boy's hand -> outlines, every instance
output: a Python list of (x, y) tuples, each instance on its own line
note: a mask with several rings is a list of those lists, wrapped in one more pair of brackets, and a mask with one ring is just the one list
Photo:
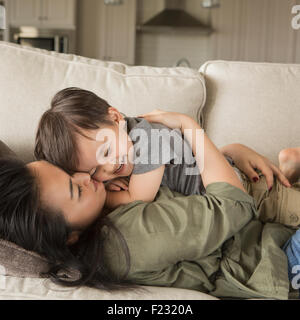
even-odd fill
[(181, 129), (183, 121), (190, 117), (187, 117), (189, 116), (180, 113), (174, 112), (169, 112), (157, 109), (156, 109), (149, 113), (148, 113), (138, 116), (144, 118), (148, 121), (162, 124), (172, 129)]
[[(105, 204), (107, 208), (114, 209), (121, 205), (127, 204), (136, 201), (140, 201), (149, 202), (154, 200), (157, 193), (159, 189), (162, 179), (165, 167), (166, 166), (162, 165), (160, 167), (148, 172), (141, 174), (131, 174), (127, 190), (122, 190), (107, 191), (106, 201)], [(118, 186), (121, 181), (121, 186), (125, 187), (126, 181), (122, 181), (127, 178), (120, 178), (109, 181), (115, 183), (117, 179)], [(110, 187), (115, 188), (111, 185)], [(120, 191), (116, 193), (115, 191)]]
[(105, 186), (106, 190), (113, 191), (117, 191), (128, 190), (128, 186), (129, 182), (128, 179), (124, 178), (117, 178), (115, 179), (110, 181), (105, 184)]

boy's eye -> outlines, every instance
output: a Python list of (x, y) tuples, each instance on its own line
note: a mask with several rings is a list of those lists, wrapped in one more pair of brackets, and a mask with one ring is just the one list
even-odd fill
[(105, 153), (104, 156), (105, 157), (107, 157), (109, 154), (110, 148), (108, 148)]

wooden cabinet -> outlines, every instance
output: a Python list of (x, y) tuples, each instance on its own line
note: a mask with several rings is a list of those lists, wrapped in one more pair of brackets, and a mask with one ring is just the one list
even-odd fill
[(47, 27), (55, 28), (56, 27), (62, 26), (65, 28), (75, 28), (76, 24), (76, 19), (75, 21), (76, 13), (76, 1), (72, 0), (44, 0), (43, 3), (44, 20), (43, 23), (47, 25)]
[(33, 25), (35, 26), (41, 23), (42, 11), (42, 0), (12, 0), (7, 3), (8, 6), (9, 20), (10, 25), (16, 26), (27, 25)]
[(100, 55), (100, 59), (106, 60), (123, 62), (124, 64), (134, 65), (135, 59), (135, 45), (136, 23), (136, 0), (124, 0), (121, 5), (105, 5), (103, 0), (101, 2), (100, 9), (101, 14), (100, 29), (101, 38), (99, 51)]
[(8, 2), (9, 22), (10, 26), (16, 27), (25, 26), (32, 26), (42, 28), (52, 28), (75, 29), (76, 25), (76, 0), (10, 0)]

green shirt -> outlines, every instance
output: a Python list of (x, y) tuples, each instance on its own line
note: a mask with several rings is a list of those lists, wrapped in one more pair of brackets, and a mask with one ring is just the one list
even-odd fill
[[(125, 239), (130, 253), (130, 267), (127, 277), (133, 282), (144, 285), (176, 287), (197, 290), (220, 297), (267, 297), (284, 299), (288, 297), (289, 287), (287, 272), (287, 261), (284, 253), (280, 248), (292, 233), (289, 229), (277, 224), (264, 224), (258, 220), (253, 198), (239, 189), (225, 182), (218, 182), (208, 185), (204, 196), (195, 195), (185, 196), (171, 191), (166, 187), (161, 188), (154, 202), (148, 203), (138, 201), (119, 207), (108, 215)], [(119, 275), (123, 275), (126, 270), (125, 256), (121, 247), (120, 241), (114, 232), (110, 232), (105, 243), (106, 249), (106, 257), (113, 271)]]

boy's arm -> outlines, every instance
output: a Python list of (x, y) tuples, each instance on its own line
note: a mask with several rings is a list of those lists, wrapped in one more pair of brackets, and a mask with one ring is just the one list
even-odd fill
[[(202, 129), (196, 121), (186, 115), (173, 112), (167, 112), (159, 110), (154, 110), (153, 112), (139, 116), (151, 122), (156, 122), (161, 123), (171, 128), (180, 128), (185, 138), (190, 144), (202, 177), (204, 187), (214, 182), (226, 182), (246, 192), (241, 182), (233, 169), (223, 155), (208, 137), (203, 130), (204, 154), (199, 154), (197, 144), (198, 130)], [(204, 170), (201, 169), (204, 164)], [(202, 162), (204, 158), (204, 163)]]
[(141, 174), (133, 174), (131, 175), (127, 191), (107, 191), (106, 206), (111, 209), (114, 209), (119, 206), (125, 204), (135, 201), (139, 200), (147, 202), (153, 201), (158, 191), (161, 184), (164, 171), (166, 165), (163, 165), (158, 168), (154, 170)]
[(190, 144), (198, 166), (201, 171), (201, 160), (204, 161), (204, 168), (201, 174), (203, 182), (204, 187), (214, 182), (226, 182), (246, 192), (241, 182), (233, 169), (223, 155), (208, 137), (203, 130), (204, 140), (204, 155), (199, 154), (197, 147), (197, 130), (201, 130), (201, 128), (197, 122), (188, 116), (182, 115), (181, 118), (181, 130), (187, 140)]

